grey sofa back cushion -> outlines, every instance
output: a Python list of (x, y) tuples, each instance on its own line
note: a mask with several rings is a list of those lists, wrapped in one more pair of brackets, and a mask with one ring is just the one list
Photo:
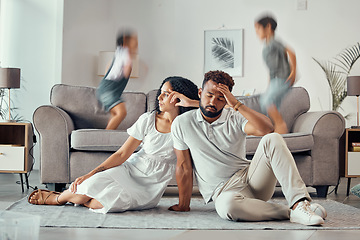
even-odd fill
[(157, 92), (159, 90), (151, 90), (147, 95), (147, 111), (150, 112), (154, 110), (155, 108), (155, 103)]
[(285, 97), (282, 102), (280, 109), (280, 113), (281, 113), (287, 125), (290, 132), (294, 132), (292, 130), (293, 125), (295, 121), (300, 115), (309, 111), (310, 107), (310, 100), (309, 95), (306, 89), (302, 87), (295, 87), (290, 90), (290, 91)]
[[(292, 132), (292, 127), (295, 120), (298, 116), (306, 112), (310, 109), (310, 101), (308, 93), (304, 88), (300, 87), (293, 87), (289, 92), (284, 98), (280, 107), (280, 111), (287, 125), (290, 132)], [(256, 111), (261, 112), (259, 103), (259, 99), (260, 95), (246, 96), (240, 96), (236, 98), (243, 101), (245, 105)]]
[[(106, 127), (110, 114), (104, 111), (101, 104), (98, 101), (95, 94), (96, 88), (92, 87), (78, 86), (73, 86), (62, 84), (58, 84), (52, 87), (50, 98), (51, 104), (60, 108), (69, 114), (74, 123), (75, 129), (81, 129), (85, 128), (90, 129), (103, 129)], [(146, 111), (146, 94), (139, 92), (124, 92), (122, 96), (125, 99), (127, 111), (127, 116), (117, 129), (125, 130), (130, 127), (137, 120), (140, 115)]]

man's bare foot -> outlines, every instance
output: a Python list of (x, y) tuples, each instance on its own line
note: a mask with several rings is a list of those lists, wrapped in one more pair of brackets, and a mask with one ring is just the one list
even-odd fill
[(28, 200), (29, 203), (37, 205), (63, 205), (58, 201), (58, 197), (59, 197), (61, 193), (47, 190), (41, 190), (39, 189), (34, 191), (29, 195)]
[(184, 207), (180, 207), (177, 203), (176, 205), (174, 205), (168, 208), (168, 210), (172, 211), (176, 211), (185, 212), (190, 211), (190, 207), (188, 206)]

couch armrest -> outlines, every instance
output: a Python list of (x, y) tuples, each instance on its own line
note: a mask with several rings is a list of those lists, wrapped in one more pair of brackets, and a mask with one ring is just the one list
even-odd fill
[(344, 132), (345, 126), (345, 120), (343, 116), (339, 113), (335, 111), (320, 111), (318, 112), (308, 112), (301, 115), (295, 120), (293, 127), (293, 132), (301, 132), (310, 133), (316, 135), (320, 135), (326, 137), (336, 138), (340, 138)]
[(339, 147), (339, 141), (345, 129), (345, 119), (340, 113), (333, 111), (322, 111), (318, 112), (308, 112), (301, 115), (295, 120), (293, 127), (293, 132), (299, 132), (312, 133), (314, 141), (314, 146), (311, 151), (312, 163), (313, 161), (312, 167), (313, 185), (330, 185), (328, 184), (336, 185), (339, 177), (339, 158), (340, 154)]
[(40, 150), (41, 172), (41, 183), (67, 183), (70, 177), (69, 168), (69, 149), (70, 151), (69, 136), (74, 129), (74, 125), (72, 120), (66, 112), (59, 108), (54, 106), (47, 105), (45, 106), (41, 106), (34, 111), (33, 118), (33, 123), (40, 136)]

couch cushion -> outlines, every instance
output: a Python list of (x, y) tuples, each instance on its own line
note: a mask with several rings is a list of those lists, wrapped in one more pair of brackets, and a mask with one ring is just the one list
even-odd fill
[(71, 148), (76, 150), (87, 151), (107, 151), (114, 152), (118, 150), (120, 146), (124, 144), (127, 139), (129, 135), (126, 131), (113, 130), (93, 129), (79, 129), (81, 130), (76, 130), (71, 133)]
[(295, 87), (290, 90), (290, 91), (284, 98), (282, 103), (280, 107), (280, 112), (282, 116), (285, 121), (290, 132), (292, 132), (293, 125), (295, 120), (302, 114), (310, 110), (310, 100), (309, 95), (306, 89), (302, 87)]
[(155, 103), (156, 97), (158, 90), (150, 90), (152, 91), (148, 92), (147, 97), (147, 111), (150, 112), (154, 110), (155, 108)]
[[(97, 88), (82, 86), (73, 86), (62, 84), (57, 84), (52, 88), (50, 98), (51, 104), (60, 108), (69, 114), (74, 123), (76, 129), (103, 129), (106, 127), (110, 114), (104, 111), (101, 105), (98, 101), (95, 94)], [(146, 94), (139, 92), (131, 92), (127, 91), (122, 93), (122, 97), (124, 98), (127, 110), (127, 114), (125, 118), (119, 126), (118, 129), (125, 130), (133, 125), (140, 115), (146, 111)]]
[[(288, 147), (292, 153), (297, 153), (311, 150), (314, 144), (314, 142), (312, 134), (302, 133), (290, 133), (288, 134), (284, 134), (282, 135)], [(255, 152), (262, 137), (254, 136), (247, 136), (246, 139), (246, 154), (249, 155), (253, 155)]]

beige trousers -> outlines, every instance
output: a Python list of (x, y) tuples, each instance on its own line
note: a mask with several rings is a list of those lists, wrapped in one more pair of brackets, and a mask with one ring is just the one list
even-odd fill
[[(299, 173), (294, 160), (282, 136), (276, 133), (272, 133), (263, 137), (248, 168), (239, 171), (232, 176), (224, 186), (213, 195), (216, 210), (219, 216), (225, 219), (236, 221), (259, 221), (281, 219), (289, 219), (290, 207), (303, 197), (311, 200), (305, 185)], [(287, 201), (289, 206), (267, 202), (272, 196), (275, 190), (277, 179), (282, 187), (282, 191)]]

